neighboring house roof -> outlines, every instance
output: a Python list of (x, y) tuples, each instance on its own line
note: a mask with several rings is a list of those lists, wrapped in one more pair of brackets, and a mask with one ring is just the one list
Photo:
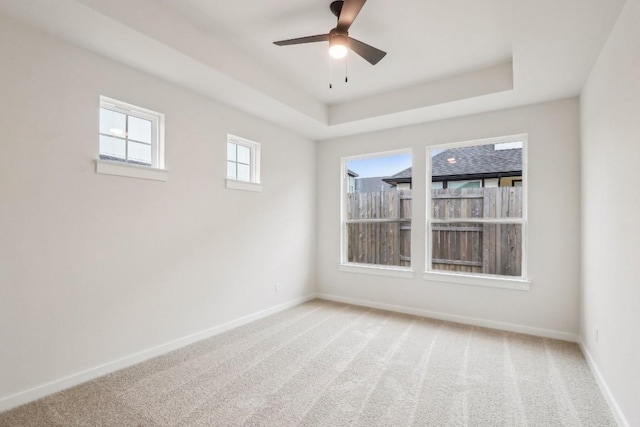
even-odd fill
[[(432, 157), (432, 175), (433, 181), (439, 181), (457, 179), (466, 179), (474, 177), (493, 177), (514, 175), (518, 176), (522, 174), (522, 148), (495, 150), (493, 144), (456, 148), (444, 151)], [(394, 185), (405, 182), (411, 182), (412, 176), (412, 169), (410, 167), (388, 178), (382, 179), (387, 183)], [(455, 163), (448, 163), (451, 158), (455, 158)]]
[(393, 186), (383, 180), (383, 177), (372, 177), (368, 178), (355, 178), (355, 192), (371, 192), (384, 191), (392, 188)]
[[(493, 144), (468, 147), (456, 148), (443, 151), (432, 158), (432, 177), (468, 175), (501, 174), (515, 172), (521, 175), (522, 167), (522, 148), (517, 148), (511, 149), (495, 150)], [(455, 158), (456, 163), (450, 164), (447, 159)]]
[(359, 175), (355, 172), (349, 169), (347, 171), (349, 176), (358, 177)]
[(397, 173), (387, 178), (382, 179), (387, 183), (391, 185), (396, 185), (400, 183), (410, 183), (412, 180), (412, 168), (410, 167), (404, 170)]

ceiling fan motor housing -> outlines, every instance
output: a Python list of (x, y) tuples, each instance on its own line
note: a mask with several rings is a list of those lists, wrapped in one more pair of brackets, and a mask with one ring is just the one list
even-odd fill
[(348, 47), (349, 43), (348, 32), (344, 31), (339, 31), (336, 27), (330, 31), (329, 36), (329, 47), (336, 45), (342, 45)]

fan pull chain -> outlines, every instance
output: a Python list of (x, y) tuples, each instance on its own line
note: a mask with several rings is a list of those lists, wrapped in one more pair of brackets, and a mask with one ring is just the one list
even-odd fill
[(332, 58), (333, 57), (329, 56), (329, 88), (332, 89)]
[(348, 53), (345, 57), (345, 83), (349, 82), (348, 81), (348, 55), (349, 57)]

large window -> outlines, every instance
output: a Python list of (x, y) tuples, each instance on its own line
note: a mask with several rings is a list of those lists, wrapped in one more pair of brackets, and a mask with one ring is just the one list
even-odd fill
[(164, 163), (161, 128), (164, 115), (148, 110), (101, 96), (100, 109), (99, 132), (99, 159), (103, 160), (138, 166), (144, 166), (156, 168), (164, 168)]
[(526, 182), (525, 178), (526, 150), (526, 136), (517, 136), (430, 148), (428, 159), (428, 181), (442, 183), (446, 185), (431, 186), (427, 195), (427, 255), (426, 272), (433, 272), (526, 279), (525, 239), (526, 215)]
[(412, 222), (411, 152), (403, 151), (343, 159), (342, 242), (342, 264), (410, 269), (411, 264), (411, 226)]

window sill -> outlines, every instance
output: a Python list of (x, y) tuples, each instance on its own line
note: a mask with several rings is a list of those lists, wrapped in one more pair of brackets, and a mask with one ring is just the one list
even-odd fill
[(531, 281), (519, 278), (512, 278), (485, 276), (475, 276), (458, 274), (435, 272), (425, 272), (422, 277), (428, 281), (443, 283), (449, 283), (476, 286), (497, 288), (530, 291)]
[(96, 160), (96, 173), (100, 173), (108, 175), (125, 176), (131, 178), (136, 178), (149, 179), (155, 181), (166, 181), (169, 174), (167, 170), (144, 166), (129, 165), (125, 163), (112, 162), (108, 160)]
[(409, 268), (376, 266), (364, 264), (339, 264), (339, 270), (352, 273), (370, 274), (373, 275), (412, 279), (414, 276), (414, 271)]
[(226, 189), (232, 189), (257, 192), (262, 192), (262, 185), (257, 183), (242, 181), (231, 179), (226, 179)]

